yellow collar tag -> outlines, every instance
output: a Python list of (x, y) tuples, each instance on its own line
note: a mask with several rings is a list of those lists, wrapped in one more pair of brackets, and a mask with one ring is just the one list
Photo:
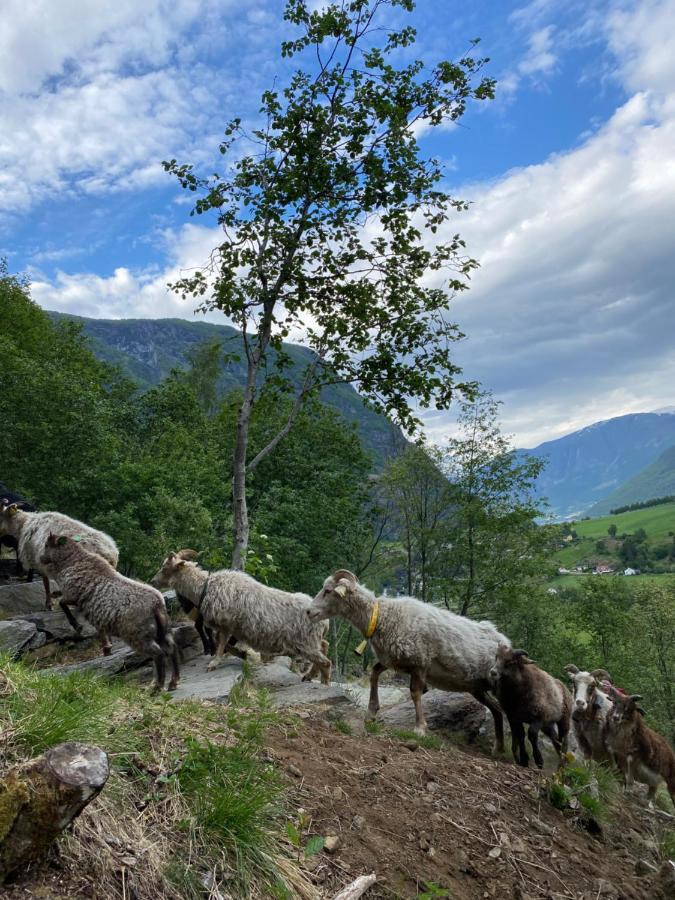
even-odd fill
[(365, 633), (365, 639), (355, 649), (356, 655), (361, 656), (365, 651), (368, 641), (373, 635), (375, 632), (377, 625), (379, 613), (379, 601), (376, 600), (367, 629)]

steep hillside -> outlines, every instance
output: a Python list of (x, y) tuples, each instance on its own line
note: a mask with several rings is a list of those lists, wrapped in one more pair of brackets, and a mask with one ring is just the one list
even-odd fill
[[(537, 482), (537, 491), (540, 496), (548, 498), (553, 516), (560, 519), (577, 518), (588, 513), (593, 506), (652, 463), (667, 449), (675, 443), (675, 415), (671, 413), (644, 413), (623, 416), (599, 422), (553, 441), (546, 442), (527, 452), (537, 457), (547, 459), (547, 466)], [(656, 493), (668, 493), (664, 490)]]
[[(231, 360), (224, 366), (218, 389), (223, 393), (245, 382), (244, 352), (240, 332), (231, 327), (205, 322), (192, 322), (180, 319), (137, 319), (113, 320), (93, 319), (50, 312), (52, 318), (73, 321), (82, 326), (84, 332), (90, 340), (93, 351), (99, 358), (118, 365), (143, 387), (150, 387), (160, 382), (173, 368), (186, 369), (189, 353), (202, 343), (220, 341), (225, 352), (239, 356), (241, 360)], [(322, 400), (340, 411), (347, 420), (356, 422), (364, 446), (371, 452), (378, 464), (400, 446), (404, 440), (400, 431), (385, 417), (368, 408), (355, 389), (348, 384), (327, 387), (322, 393)], [(284, 344), (284, 350), (292, 359), (291, 376), (297, 377), (311, 355), (311, 351), (298, 345)]]
[(675, 494), (675, 445), (669, 448), (655, 461), (596, 504), (589, 511), (589, 516), (606, 515), (611, 509), (637, 502)]

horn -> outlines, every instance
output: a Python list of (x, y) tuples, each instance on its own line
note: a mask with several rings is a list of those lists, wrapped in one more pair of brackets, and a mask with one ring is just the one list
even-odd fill
[(355, 587), (358, 582), (357, 577), (353, 573), (348, 570), (341, 569), (334, 572), (332, 576), (333, 580), (336, 582), (343, 580), (347, 581), (350, 585)]
[(638, 701), (643, 699), (643, 695), (635, 694), (634, 695), (630, 695), (628, 699), (634, 702), (635, 703), (639, 702)]
[(564, 667), (564, 671), (570, 676), (572, 676), (579, 673), (579, 669), (573, 664), (569, 664)]
[(591, 670), (590, 675), (597, 680), (605, 680), (611, 683), (611, 677), (609, 673), (604, 669), (596, 669), (592, 671)]
[(512, 657), (515, 659), (519, 659), (525, 657), (527, 657), (527, 651), (523, 649), (514, 649), (512, 652)]
[(200, 557), (201, 553), (192, 549), (187, 548), (179, 551), (176, 554), (177, 557), (183, 560), (195, 560)]

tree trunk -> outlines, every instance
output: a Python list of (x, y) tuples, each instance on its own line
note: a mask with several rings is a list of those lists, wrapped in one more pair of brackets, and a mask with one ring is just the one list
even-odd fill
[(238, 416), (235, 446), (233, 456), (233, 500), (234, 522), (234, 546), (232, 558), (232, 569), (244, 571), (249, 538), (249, 524), (246, 493), (246, 471), (248, 440), (255, 376), (249, 373), (249, 377), (243, 402)]
[(101, 790), (105, 784), (109, 773), (107, 756), (100, 748), (75, 742), (67, 742), (49, 749), (44, 755), (12, 769), (0, 780), (0, 883), (4, 883), (9, 876), (27, 864), (43, 857), (54, 840)]

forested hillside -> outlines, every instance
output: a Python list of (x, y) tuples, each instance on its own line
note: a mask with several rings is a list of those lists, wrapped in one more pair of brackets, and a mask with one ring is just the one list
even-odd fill
[[(49, 313), (56, 321), (70, 321), (78, 325), (89, 339), (91, 348), (99, 359), (117, 366), (143, 389), (156, 386), (174, 370), (202, 369), (205, 364), (211, 365), (213, 373), (214, 403), (246, 381), (245, 355), (240, 332), (231, 327), (200, 321), (191, 322), (181, 319), (137, 319), (117, 320), (93, 319), (56, 313)], [(379, 467), (389, 457), (396, 454), (405, 442), (401, 432), (384, 416), (370, 409), (350, 384), (324, 386), (320, 395), (321, 401), (341, 413), (348, 422), (355, 422), (364, 446)], [(301, 346), (285, 343), (280, 351), (288, 357), (287, 377), (296, 385), (301, 378), (302, 371), (312, 356), (311, 351)], [(273, 348), (270, 352), (269, 368), (273, 368), (279, 355)]]
[(669, 495), (675, 494), (675, 444), (663, 452), (657, 459), (602, 500), (594, 505), (588, 512), (591, 516), (604, 515), (618, 507)]

